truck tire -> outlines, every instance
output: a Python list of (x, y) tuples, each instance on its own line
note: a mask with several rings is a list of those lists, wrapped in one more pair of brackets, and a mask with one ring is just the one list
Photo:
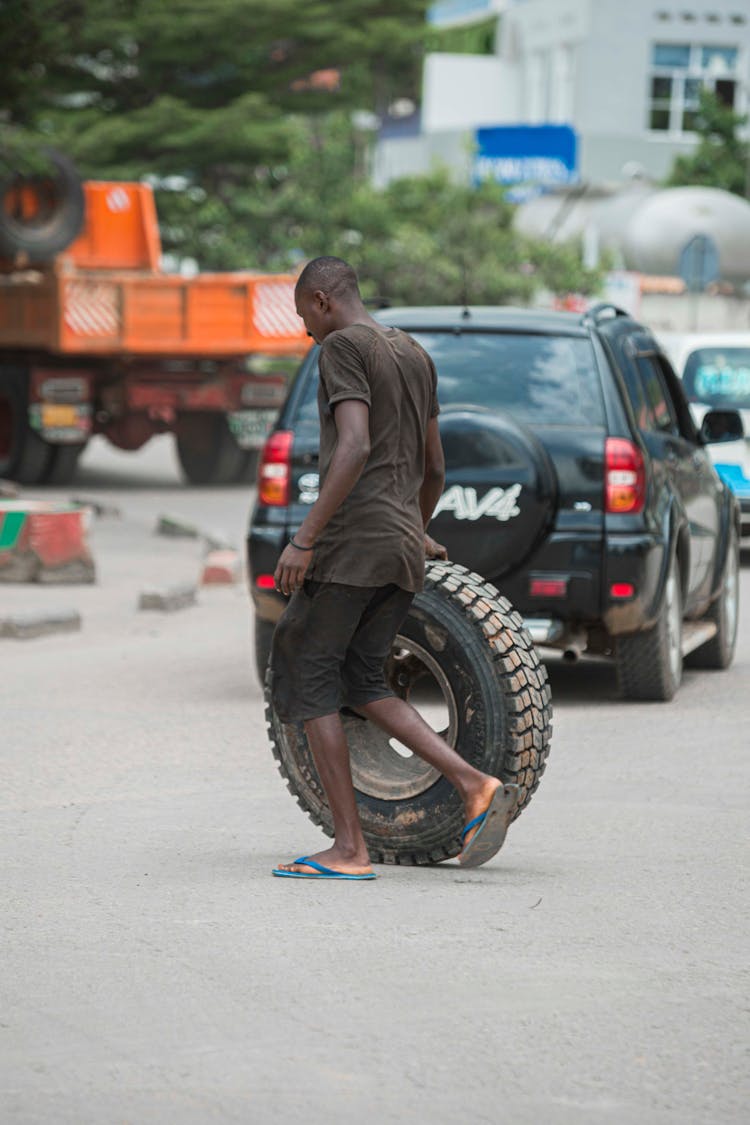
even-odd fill
[(43, 478), (43, 483), (48, 484), (62, 486), (70, 484), (74, 478), (78, 464), (86, 443), (81, 444), (53, 446), (51, 457)]
[(273, 635), (275, 630), (274, 623), (261, 619), (256, 614), (254, 629), (254, 643), (255, 665), (258, 678), (261, 684), (265, 683), (266, 674), (270, 658)]
[(67, 248), (78, 235), (83, 225), (85, 206), (82, 184), (71, 161), (61, 153), (47, 148), (43, 152), (52, 168), (49, 176), (25, 176), (17, 174), (0, 182), (0, 256), (14, 257), (22, 253), (32, 262), (45, 261)]
[(666, 702), (674, 697), (682, 677), (682, 601), (680, 573), (677, 557), (671, 559), (658, 621), (652, 628), (643, 632), (616, 638), (615, 657), (618, 686), (622, 697), (627, 700), (658, 701)]
[(243, 462), (237, 477), (238, 483), (255, 484), (257, 480), (260, 452), (259, 450), (245, 450)]
[(728, 536), (727, 550), (722, 579), (722, 592), (713, 604), (706, 620), (716, 624), (717, 631), (713, 638), (687, 656), (685, 664), (694, 668), (723, 670), (730, 666), (734, 657), (738, 632), (739, 610), (739, 577), (740, 555), (739, 540), (736, 529), (733, 525)]
[(28, 373), (21, 366), (0, 366), (0, 477), (12, 479), (23, 484), (37, 484), (43, 480), (52, 456), (53, 448), (40, 437), (30, 425), (28, 410)]
[[(527, 806), (545, 769), (551, 734), (551, 704), (546, 669), (542, 666), (521, 618), (495, 588), (460, 565), (428, 562), (424, 591), (418, 595), (395, 643), (387, 669), (394, 691), (405, 699), (428, 701), (427, 718), (471, 765), (520, 787), (514, 818)], [(381, 863), (428, 864), (454, 857), (460, 852), (464, 814), (461, 800), (452, 785), (425, 762), (395, 745), (374, 724), (345, 710), (342, 715), (350, 747), (352, 770), (361, 822), (372, 861)], [(332, 819), (301, 724), (282, 724), (273, 708), (266, 676), (266, 714), (273, 754), (292, 794), (311, 819), (329, 836), (333, 835)]]
[(192, 485), (216, 485), (233, 483), (240, 479), (247, 454), (237, 444), (229, 428), (226, 417), (221, 413), (199, 412), (180, 415), (176, 431), (176, 445), (178, 458), (185, 477)]

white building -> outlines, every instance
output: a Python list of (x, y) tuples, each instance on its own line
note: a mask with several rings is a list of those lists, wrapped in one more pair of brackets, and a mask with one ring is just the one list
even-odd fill
[(425, 58), (421, 119), (418, 128), (385, 127), (378, 142), (374, 170), (376, 182), (383, 184), (401, 175), (427, 171), (436, 161), (449, 165), (461, 177), (471, 173), (476, 128), (508, 125), (569, 124), (578, 136), (578, 175), (588, 181), (617, 180), (639, 169), (656, 180), (665, 177), (675, 156), (694, 148), (693, 123), (700, 87), (707, 87), (742, 114), (750, 109), (750, 0), (445, 0), (433, 7), (433, 21), (458, 23), (499, 13), (495, 55), (433, 54)]

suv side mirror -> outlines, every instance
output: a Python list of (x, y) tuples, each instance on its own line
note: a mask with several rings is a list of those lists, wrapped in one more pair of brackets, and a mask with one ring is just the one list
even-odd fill
[(700, 436), (703, 444), (723, 443), (740, 440), (744, 437), (744, 426), (739, 412), (735, 410), (710, 410), (704, 416), (700, 428)]

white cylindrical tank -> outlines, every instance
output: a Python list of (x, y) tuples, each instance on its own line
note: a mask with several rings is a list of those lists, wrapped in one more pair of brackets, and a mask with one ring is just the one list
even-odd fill
[(622, 234), (622, 247), (627, 267), (647, 274), (678, 275), (681, 252), (694, 235), (706, 235), (714, 241), (719, 255), (719, 274), (721, 280), (742, 284), (750, 279), (750, 203), (724, 190), (694, 186), (668, 189), (658, 192), (643, 202), (631, 216)]

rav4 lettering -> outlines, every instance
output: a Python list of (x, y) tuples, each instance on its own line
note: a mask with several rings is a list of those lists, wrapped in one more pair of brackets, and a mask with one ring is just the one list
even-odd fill
[(501, 522), (505, 522), (521, 513), (517, 501), (523, 486), (518, 482), (505, 489), (498, 487), (492, 488), (478, 501), (475, 488), (454, 485), (443, 493), (434, 512), (434, 517), (443, 512), (452, 512), (457, 520), (476, 521), (483, 517), (494, 518)]

